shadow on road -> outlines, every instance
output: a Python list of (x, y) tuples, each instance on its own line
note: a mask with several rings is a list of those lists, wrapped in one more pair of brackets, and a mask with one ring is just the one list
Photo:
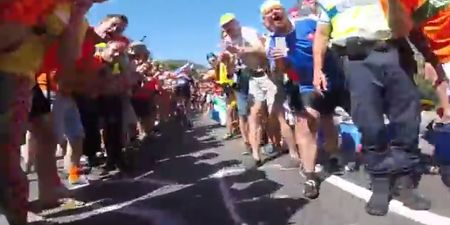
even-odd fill
[[(239, 167), (240, 161), (236, 160), (218, 160), (218, 153), (214, 152), (215, 148), (222, 147), (222, 143), (214, 137), (213, 130), (218, 127), (211, 125), (201, 125), (195, 128), (193, 132), (185, 132), (173, 122), (162, 129), (163, 136), (148, 142), (142, 147), (134, 176), (125, 178), (116, 177), (110, 180), (96, 183), (76, 191), (75, 199), (88, 203), (86, 207), (75, 209), (67, 209), (45, 215), (49, 219), (68, 224), (109, 224), (148, 225), (224, 225), (244, 222), (250, 225), (255, 224), (268, 224), (279, 225), (288, 224), (290, 217), (307, 203), (305, 199), (275, 198), (271, 196), (274, 192), (281, 188), (281, 184), (267, 179), (263, 171), (249, 171), (235, 175), (218, 178), (210, 177), (221, 169), (231, 167)], [(236, 215), (240, 216), (240, 221), (236, 221)], [(235, 185), (244, 187), (237, 189)]]

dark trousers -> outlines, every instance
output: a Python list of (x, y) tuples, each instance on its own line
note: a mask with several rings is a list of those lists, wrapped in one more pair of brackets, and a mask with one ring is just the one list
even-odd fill
[(121, 154), (123, 145), (123, 109), (122, 98), (119, 96), (103, 96), (99, 98), (99, 103), (100, 111), (104, 127), (104, 142), (107, 154), (107, 164), (112, 166), (116, 166), (120, 168), (123, 166)]
[[(418, 160), (417, 154), (414, 152), (417, 148), (417, 138), (419, 130), (420, 120), (420, 103), (419, 94), (413, 81), (401, 66), (399, 62), (399, 55), (396, 47), (392, 46), (379, 51), (373, 49), (365, 59), (357, 60), (345, 60), (344, 67), (347, 78), (348, 86), (351, 96), (351, 112), (354, 121), (362, 133), (362, 143), (368, 172), (372, 174), (383, 174), (401, 172), (408, 172), (414, 168)], [(392, 128), (391, 137), (388, 137), (388, 132), (384, 122), (383, 114), (388, 116)]]
[(101, 151), (101, 144), (100, 123), (99, 100), (84, 96), (77, 96), (75, 97), (80, 114), (81, 120), (84, 128), (85, 134), (83, 145), (83, 152), (90, 160), (94, 160), (96, 156), (96, 153)]

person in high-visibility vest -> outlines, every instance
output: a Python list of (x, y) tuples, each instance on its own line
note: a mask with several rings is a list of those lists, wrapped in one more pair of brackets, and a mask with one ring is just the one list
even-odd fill
[(397, 36), (402, 37), (408, 36), (411, 41), (425, 58), (425, 77), (433, 82), (440, 104), (444, 111), (444, 115), (441, 122), (450, 123), (450, 104), (449, 100), (450, 90), (448, 82), (450, 75), (450, 1), (411, 0), (380, 0), (383, 4), (391, 28)]
[[(389, 19), (389, 24), (393, 31), (399, 36), (408, 36), (411, 41), (422, 54), (425, 59), (425, 77), (433, 82), (440, 105), (438, 112), (440, 122), (448, 124), (450, 121), (450, 104), (449, 100), (450, 90), (448, 81), (450, 78), (450, 1), (412, 0), (381, 0), (385, 5), (386, 14)], [(441, 179), (445, 185), (450, 186), (450, 165), (440, 165)]]
[[(409, 208), (416, 210), (428, 210), (432, 204), (421, 196), (415, 193), (413, 175), (414, 170), (418, 162), (417, 143), (420, 121), (420, 101), (418, 91), (410, 77), (400, 63), (399, 50), (402, 39), (395, 39), (385, 16), (382, 4), (377, 0), (324, 0), (319, 1), (321, 13), (314, 41), (314, 86), (319, 91), (326, 90), (327, 84), (323, 70), (325, 54), (329, 44), (344, 58), (344, 66), (352, 103), (352, 119), (362, 133), (362, 146), (367, 170), (371, 177), (373, 193), (365, 208), (368, 214), (380, 216), (385, 215), (388, 211), (391, 194)], [(392, 139), (388, 144), (387, 129), (383, 119), (383, 114), (387, 114), (395, 129)]]

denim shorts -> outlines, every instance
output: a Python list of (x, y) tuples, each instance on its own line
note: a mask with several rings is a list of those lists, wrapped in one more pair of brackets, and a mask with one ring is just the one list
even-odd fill
[(248, 94), (243, 93), (238, 91), (235, 91), (236, 100), (237, 104), (238, 114), (241, 118), (242, 117), (248, 116), (249, 112), (249, 105), (248, 98)]
[(69, 141), (75, 140), (80, 138), (84, 138), (84, 129), (81, 120), (79, 111), (77, 105), (75, 101), (72, 97), (68, 97), (57, 94), (54, 99), (52, 107), (52, 111), (54, 122), (54, 130), (59, 144), (63, 141), (65, 136)]

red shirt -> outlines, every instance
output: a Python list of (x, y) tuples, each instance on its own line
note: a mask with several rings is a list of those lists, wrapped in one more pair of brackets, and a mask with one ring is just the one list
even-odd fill
[(158, 80), (156, 79), (152, 79), (149, 81), (144, 83), (142, 87), (141, 87), (134, 93), (133, 98), (140, 99), (150, 99), (153, 94), (157, 91), (158, 87)]
[[(102, 68), (103, 64), (99, 58), (94, 56), (96, 50), (95, 46), (99, 39), (98, 35), (94, 32), (93, 28), (89, 28), (87, 32), (84, 40), (81, 46), (81, 54), (76, 63), (76, 67), (77, 75), (95, 74)], [(60, 42), (54, 42), (48, 49), (44, 57), (44, 61), (40, 71), (37, 75), (38, 83), (43, 90), (46, 90), (48, 85), (52, 91), (57, 90), (55, 71), (59, 70), (61, 67), (59, 59), (58, 50), (60, 46)], [(47, 84), (47, 73), (54, 74), (51, 76), (49, 76), (50, 80), (50, 85)], [(84, 78), (89, 78), (87, 77), (81, 77)]]

